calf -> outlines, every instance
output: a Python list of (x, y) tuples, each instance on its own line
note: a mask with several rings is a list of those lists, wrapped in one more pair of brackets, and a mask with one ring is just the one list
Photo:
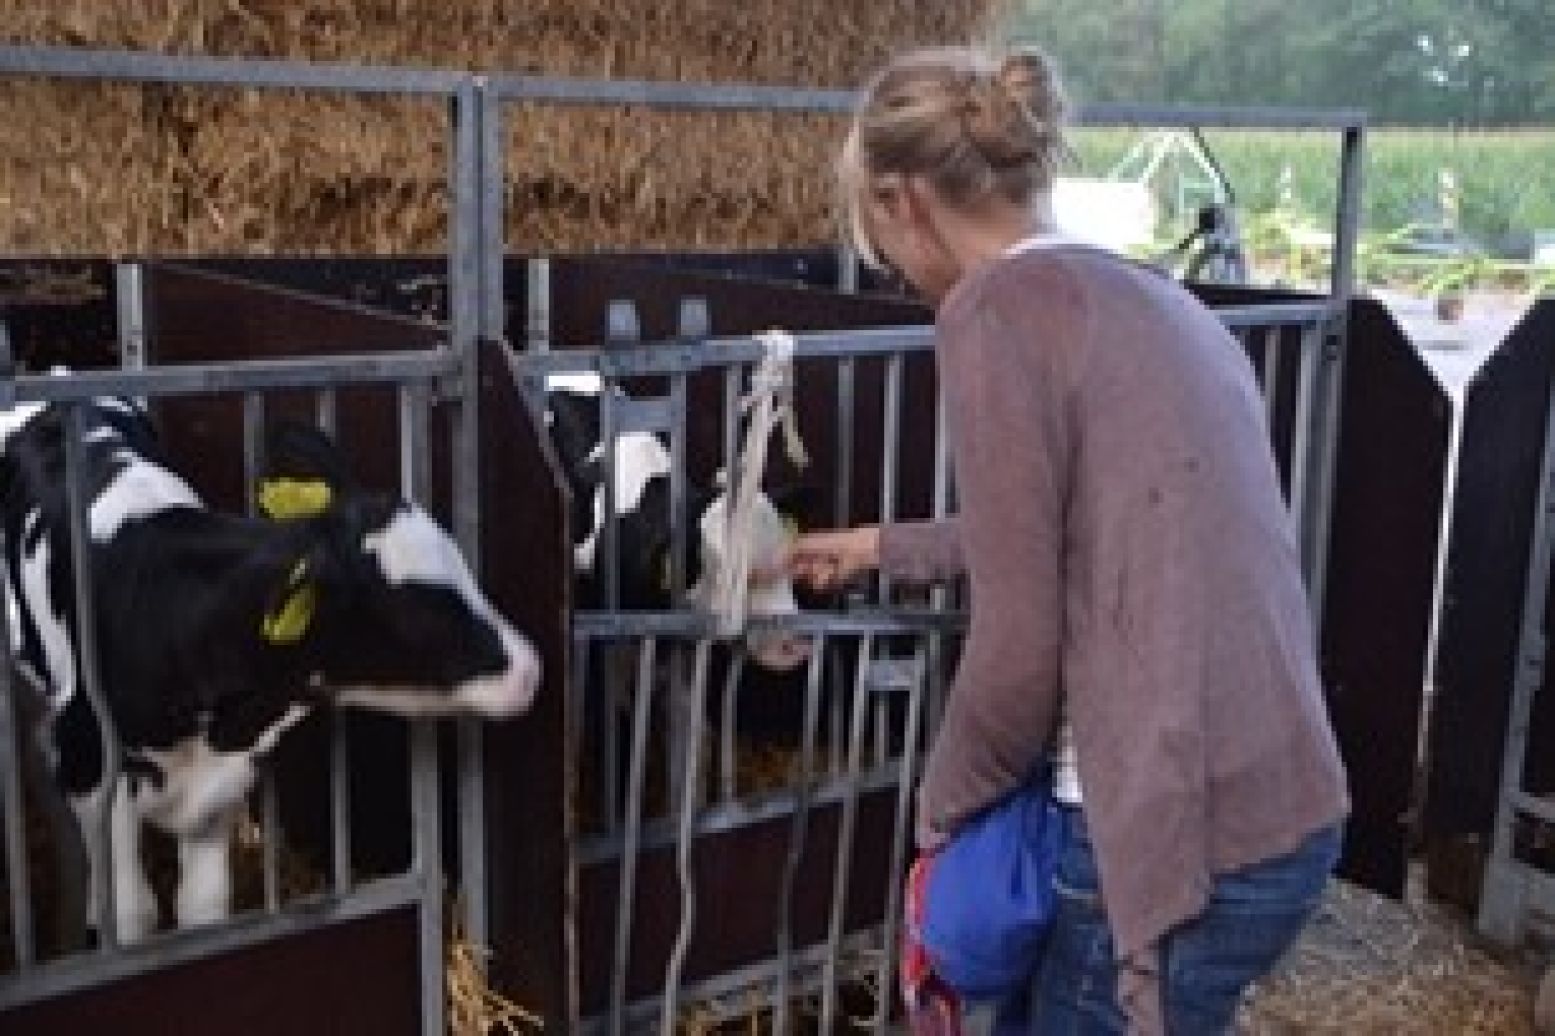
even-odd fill
[[(615, 435), (613, 462), (620, 606), (627, 609), (658, 610), (672, 606), (668, 572), (675, 531), (670, 496), (671, 454), (660, 436), (642, 431)], [(599, 553), (606, 504), (599, 382), (591, 377), (553, 376), (547, 384), (547, 422), (572, 498), (571, 521), (575, 569), (579, 576), (584, 607), (599, 607), (603, 602)], [(691, 485), (687, 492), (687, 511), (694, 534), (688, 538), (686, 557), (686, 603), (705, 609), (711, 607), (713, 588), (728, 555), (725, 514), (730, 495), (721, 488)], [(786, 615), (798, 611), (793, 585), (784, 571), (783, 556), (790, 538), (790, 525), (767, 492), (757, 496), (752, 531), (754, 538), (748, 600), (752, 615)], [(780, 633), (749, 634), (745, 642), (751, 658), (761, 668), (790, 671), (808, 659), (808, 639)]]
[[(256, 766), (288, 728), (320, 704), (356, 706), (415, 716), (513, 716), (529, 707), (541, 676), (535, 651), (483, 597), (453, 542), (419, 506), (354, 485), (329, 440), (301, 426), (281, 430), (269, 447), (275, 474), (296, 478), (306, 505), (279, 522), (215, 513), (163, 461), (146, 413), (128, 400), (100, 399), (82, 409), (88, 535), (101, 686), (122, 748), (123, 778), (108, 798), (101, 733), (80, 681), (82, 661), (74, 596), (64, 464), (67, 411), (57, 406), (22, 405), (0, 415), (0, 522), (4, 530), (6, 587), (16, 606), (18, 662), (31, 670), (48, 699), (57, 779), (81, 824), (91, 872), (109, 868), (120, 938), (137, 941), (155, 927), (155, 902), (139, 858), (140, 825), (148, 821), (177, 838), (180, 866), (174, 913), (180, 926), (220, 920), (230, 912), (229, 840), (235, 817), (256, 776)], [(88, 922), (102, 922), (94, 879), (88, 899)], [(106, 810), (112, 827), (111, 860), (100, 838)]]

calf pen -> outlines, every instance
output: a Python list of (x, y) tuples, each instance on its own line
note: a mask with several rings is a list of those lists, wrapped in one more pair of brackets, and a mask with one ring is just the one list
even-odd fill
[[(332, 794), (324, 851), (334, 888), (218, 929), (177, 934), (144, 949), (47, 963), (0, 977), (0, 1006), (9, 1032), (127, 1020), (163, 1031), (210, 1020), (169, 1017), (166, 1004), (263, 1003), (229, 1028), (442, 1028), (443, 875), (457, 874), (465, 932), (490, 953), (490, 983), (561, 1031), (689, 1024), (766, 1012), (778, 1028), (831, 1027), (845, 1012), (888, 1025), (897, 884), (907, 851), (908, 789), (944, 693), (962, 619), (953, 590), (925, 597), (888, 584), (770, 623), (813, 637), (818, 650), (789, 688), (785, 744), (774, 754), (739, 729), (753, 674), (702, 616), (575, 609), (572, 604), (567, 500), (535, 404), (547, 372), (588, 370), (631, 388), (644, 407), (617, 416), (671, 437), (680, 487), (729, 465), (744, 379), (760, 351), (747, 335), (778, 325), (797, 332), (799, 419), (812, 448), (810, 523), (928, 518), (952, 501), (923, 309), (887, 294), (831, 290), (858, 286), (858, 270), (830, 255), (505, 259), (501, 111), (506, 102), (842, 111), (850, 98), (821, 92), (417, 74), (412, 83), (452, 102), (452, 238), (449, 260), (222, 261), (222, 271), (146, 263), (139, 288), (116, 299), (144, 338), (148, 370), (59, 382), (14, 378), (17, 397), (112, 388), (154, 397), (236, 391), (238, 407), (183, 398), (162, 408), (180, 465), (209, 497), (231, 504), (245, 495), (232, 463), (265, 408), (328, 413), (331, 387), (349, 445), (391, 482), (400, 470), (394, 415), (428, 406), (425, 459), (407, 461), (477, 559), (489, 595), (537, 643), (551, 676), (531, 717), (393, 747), (329, 735), (323, 743)], [(1268, 401), (1272, 433), (1323, 625), (1325, 674), (1360, 795), (1349, 870), (1386, 886), (1403, 854), (1399, 814), (1413, 764), (1384, 747), (1412, 743), (1441, 478), (1435, 400), (1400, 335), (1348, 292), (1363, 126), (1345, 113), (1090, 111), (1090, 121), (1325, 128), (1342, 133), (1342, 198), (1332, 290), (1326, 296), (1204, 289), (1250, 353)], [(17, 72), (394, 89), (392, 70), (353, 70), (0, 51), (0, 68)], [(353, 844), (413, 829), (415, 853), (389, 882), (357, 881), (340, 818), (369, 804), (349, 787), (375, 787), (408, 765), (417, 796), (350, 830)], [(415, 388), (404, 407), (388, 399), (346, 417), (361, 379)], [(257, 281), (331, 290), (418, 315), (409, 320)], [(325, 325), (350, 363), (301, 359)], [(1382, 495), (1399, 519), (1381, 531), (1363, 505)], [(1385, 634), (1383, 646), (1342, 632), (1349, 622)], [(356, 955), (366, 964), (349, 975), (319, 964)], [(12, 843), (21, 824), (14, 794), (4, 804)], [(108, 359), (136, 357), (133, 332)], [(434, 299), (408, 288), (432, 278)], [(1384, 421), (1367, 404), (1389, 399)]]
[[(359, 953), (374, 965), (425, 977), (407, 988), (441, 988), (443, 969), (444, 884), (441, 874), (437, 730), (426, 722), (410, 727), (409, 795), (415, 804), (411, 859), (398, 872), (359, 881), (351, 866), (348, 787), (340, 780), (324, 790), (337, 821), (320, 892), (286, 897), (276, 785), (267, 778), (258, 795), (261, 856), (258, 909), (230, 924), (157, 936), (135, 947), (119, 946), (110, 925), (100, 932), (96, 948), (40, 963), (36, 950), (17, 761), (24, 746), (11, 712), (5, 716), (3, 754), (13, 764), (4, 781), (10, 933), (15, 970), (0, 983), (9, 1029), (93, 1018), (93, 991), (116, 990), (130, 1001), (153, 995), (133, 979), (160, 972), (174, 984), (202, 982), (209, 973), (191, 962), (245, 957), (262, 961), (297, 932), (333, 933), (315, 951)], [(386, 449), (364, 475), (422, 501), (433, 499), (433, 439), (447, 437), (446, 414), (432, 403), (440, 385), (457, 369), (452, 352), (438, 348), (424, 329), (406, 322), (395, 328), (379, 322), (376, 353), (340, 355), (340, 338), (298, 339), (308, 357), (236, 363), (157, 364), (135, 371), (77, 371), (69, 377), (13, 374), (7, 385), (17, 402), (78, 403), (106, 394), (145, 398), (169, 427), (190, 420), (194, 436), (171, 437), (174, 456), (201, 436), (200, 426), (226, 422), (240, 428), (239, 448), (214, 455), (234, 489), (223, 492), (222, 479), (195, 479), (209, 497), (229, 506), (249, 498), (262, 461), (259, 439), (266, 415), (308, 415), (327, 427), (359, 427), (370, 415), (386, 424)], [(382, 1020), (427, 1011), (430, 1024), (441, 1017), (442, 998), (390, 995), (373, 1007)], [(115, 745), (95, 666), (84, 665), (85, 686), (109, 745)], [(76, 513), (85, 514), (79, 462), (68, 470)], [(82, 623), (81, 657), (95, 657), (92, 623)], [(90, 571), (78, 566), (77, 600), (91, 599)], [(169, 330), (165, 343), (176, 343), (175, 314), (164, 308)], [(109, 784), (119, 780), (115, 749), (109, 749)], [(85, 550), (84, 524), (78, 522), (76, 550)], [(343, 758), (348, 746), (338, 734), (331, 745)], [(397, 947), (411, 946), (409, 958), (394, 959)], [(103, 902), (112, 903), (112, 888), (98, 890)], [(67, 855), (70, 847), (55, 840), (54, 852)], [(14, 699), (15, 682), (5, 687), (7, 703)], [(65, 934), (66, 948), (78, 938)]]
[[(797, 697), (797, 747), (778, 767), (778, 787), (741, 788), (740, 775), (751, 767), (736, 730), (743, 698), (738, 657), (717, 684), (710, 679), (711, 622), (705, 617), (606, 610), (576, 612), (563, 752), (578, 762), (563, 768), (584, 773), (591, 758), (606, 772), (592, 789), (596, 802), (579, 801), (568, 868), (578, 875), (578, 1014), (585, 1030), (619, 1031), (650, 1023), (667, 1032), (692, 1004), (704, 1023), (768, 1011), (774, 1031), (791, 1032), (804, 1003), (819, 1031), (833, 1031), (849, 998), (877, 1032), (889, 1022), (900, 881), (908, 857), (912, 788), (925, 739), (939, 713), (962, 621), (945, 589), (922, 598), (880, 581), (839, 608), (760, 622), (814, 637), (815, 652), (792, 687), (756, 691)], [(832, 456), (817, 463), (821, 494), (816, 510), (827, 523), (929, 519), (947, 514), (951, 485), (943, 425), (926, 362), (933, 339), (926, 328), (798, 334), (795, 357), (800, 426), (831, 431)], [(514, 355), (512, 365), (522, 380), (539, 385), (548, 374), (589, 372), (633, 388), (621, 407), (649, 407), (641, 379), (666, 381), (662, 413), (672, 455), (689, 457), (683, 478), (705, 478), (715, 463), (733, 471), (743, 373), (761, 359), (760, 345), (749, 339), (683, 340), (670, 345)], [(1224, 318), (1258, 352), (1273, 409), (1290, 406), (1281, 456), (1297, 512), (1316, 513), (1308, 497), (1319, 332), (1332, 312), (1325, 301), (1223, 309)], [(656, 710), (673, 748), (658, 760), (658, 802), (644, 806), (653, 776), (651, 731)], [(1277, 381), (1287, 347), (1301, 376), (1284, 402)], [(667, 653), (672, 674), (663, 689), (656, 686), (655, 660)], [(624, 652), (626, 665), (589, 665), (598, 654)], [(593, 754), (580, 753), (588, 731), (605, 731)], [(617, 428), (646, 426), (622, 415)]]

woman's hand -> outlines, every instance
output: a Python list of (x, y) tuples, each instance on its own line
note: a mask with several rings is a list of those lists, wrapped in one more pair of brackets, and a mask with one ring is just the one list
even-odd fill
[(817, 591), (835, 590), (879, 566), (879, 526), (861, 526), (851, 529), (809, 533), (800, 535), (789, 549), (786, 566), (791, 577)]

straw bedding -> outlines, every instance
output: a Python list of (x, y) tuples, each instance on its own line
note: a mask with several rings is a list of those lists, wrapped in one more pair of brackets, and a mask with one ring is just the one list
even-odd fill
[(1532, 1033), (1533, 962), (1492, 952), (1478, 940), (1464, 914), (1414, 896), (1403, 905), (1343, 883), (1334, 883), (1318, 915), (1283, 967), (1266, 983), (1240, 1017), (1243, 1031), (1264, 1036), (1302, 1033), (1387, 1034), (1401, 1033), (1464, 1036)]

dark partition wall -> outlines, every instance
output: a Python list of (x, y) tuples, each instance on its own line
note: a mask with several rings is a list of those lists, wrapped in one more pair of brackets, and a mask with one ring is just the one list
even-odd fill
[(506, 994), (562, 1029), (570, 1011), (570, 922), (575, 903), (565, 855), (575, 816), (571, 790), (579, 764), (566, 740), (566, 718), (571, 572), (571, 554), (564, 493), (544, 436), (517, 391), (501, 346), (489, 342), (482, 346), (480, 378), (481, 579), (495, 605), (531, 638), (540, 654), (546, 677), (533, 709), (520, 720), (484, 725), (487, 866), (492, 925), (492, 979)]
[(1352, 303), (1331, 521), (1331, 544), (1320, 658), (1332, 715), (1349, 775), (1353, 809), (1340, 873), (1369, 888), (1395, 896), (1403, 895), (1407, 866), (1407, 814), (1412, 803), (1451, 415), (1445, 393), (1384, 307), (1371, 299)]
[(14, 363), (23, 371), (44, 371), (55, 367), (84, 368), (115, 366), (119, 361), (112, 266), (105, 260), (37, 260), (11, 259), (0, 262), (0, 320), (9, 335)]
[(416, 916), (407, 909), (278, 939), (22, 1007), (0, 1015), (0, 1030), (8, 1036), (74, 1036), (78, 1034), (112, 1033), (116, 1036), (278, 1036), (343, 1036), (361, 1033), (376, 1036), (415, 1036), (421, 1028)]
[[(1555, 366), (1555, 300), (1538, 302), (1488, 360), (1468, 392), (1454, 501), (1437, 671), (1437, 695), (1431, 741), (1426, 828), (1431, 839), (1486, 838), (1493, 828), (1531, 547), (1531, 540)], [(1551, 670), (1547, 669), (1529, 740), (1527, 784), (1530, 790), (1549, 792), (1555, 785), (1555, 694), (1548, 693)], [(1546, 635), (1553, 633), (1546, 615)]]

